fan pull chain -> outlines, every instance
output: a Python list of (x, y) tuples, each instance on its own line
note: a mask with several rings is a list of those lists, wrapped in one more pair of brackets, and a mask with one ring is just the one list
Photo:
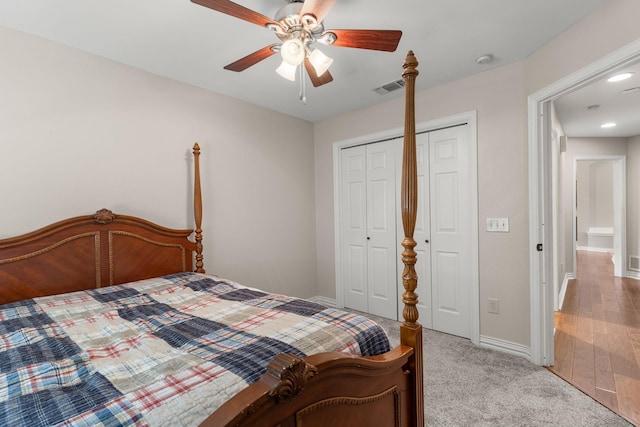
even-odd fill
[(305, 67), (303, 66), (299, 66), (300, 70), (299, 74), (300, 80), (300, 87), (299, 98), (305, 106), (306, 104), (306, 90)]

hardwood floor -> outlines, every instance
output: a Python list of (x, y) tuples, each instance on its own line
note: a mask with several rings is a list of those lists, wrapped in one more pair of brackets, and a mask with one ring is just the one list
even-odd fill
[(569, 282), (561, 311), (555, 313), (555, 365), (549, 369), (590, 396), (640, 427), (640, 280), (614, 277), (611, 254), (585, 251), (577, 251), (577, 278)]

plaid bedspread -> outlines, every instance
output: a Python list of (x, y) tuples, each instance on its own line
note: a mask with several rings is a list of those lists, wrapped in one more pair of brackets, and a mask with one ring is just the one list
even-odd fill
[(185, 273), (100, 289), (42, 298), (0, 306), (0, 426), (72, 425), (77, 426), (178, 426), (197, 425), (229, 398), (259, 378), (276, 354), (284, 352), (303, 357), (310, 354), (334, 350), (365, 355), (379, 354), (389, 350), (389, 342), (383, 330), (370, 320), (303, 300), (266, 293), (214, 277), (193, 273)]

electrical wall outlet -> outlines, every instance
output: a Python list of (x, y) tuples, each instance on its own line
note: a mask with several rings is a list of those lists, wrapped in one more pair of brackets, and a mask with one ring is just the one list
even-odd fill
[(488, 312), (491, 313), (495, 314), (499, 314), (499, 300), (494, 298), (489, 298), (488, 301)]

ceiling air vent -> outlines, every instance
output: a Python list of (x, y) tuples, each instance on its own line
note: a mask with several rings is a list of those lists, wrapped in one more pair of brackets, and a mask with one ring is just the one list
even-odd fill
[(381, 95), (384, 95), (390, 92), (403, 88), (405, 85), (404, 79), (400, 79), (386, 84), (377, 88), (373, 89), (373, 91)]

